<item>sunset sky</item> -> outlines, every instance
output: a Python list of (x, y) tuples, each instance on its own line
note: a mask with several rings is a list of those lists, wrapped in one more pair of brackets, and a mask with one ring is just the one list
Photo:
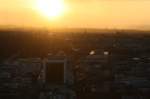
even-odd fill
[(0, 0), (0, 26), (5, 26), (26, 27), (32, 27), (53, 28), (103, 28), (113, 28), (134, 29), (150, 29), (150, 0), (64, 0), (65, 11), (56, 17), (52, 18), (46, 16), (39, 11), (36, 7), (37, 0)]

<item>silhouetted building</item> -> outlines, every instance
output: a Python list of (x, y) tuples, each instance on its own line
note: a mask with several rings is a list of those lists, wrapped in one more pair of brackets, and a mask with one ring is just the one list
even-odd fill
[(111, 93), (112, 76), (111, 65), (109, 63), (109, 53), (110, 52), (106, 51), (102, 54), (96, 55), (88, 55), (87, 57), (80, 61), (80, 62), (76, 67), (76, 72), (75, 76), (76, 82), (75, 82), (77, 86), (76, 85), (76, 90), (78, 98), (81, 99), (86, 99), (95, 98), (93, 99), (104, 98), (109, 99), (111, 96), (112, 91)]
[(72, 74), (70, 66), (69, 61), (65, 56), (49, 56), (49, 57), (44, 59), (43, 62), (44, 66), (43, 75), (43, 81), (44, 85), (43, 90), (40, 95), (40, 99), (48, 99), (46, 98), (53, 99), (74, 99), (75, 97), (75, 93), (72, 89), (71, 87), (73, 83), (73, 74)]

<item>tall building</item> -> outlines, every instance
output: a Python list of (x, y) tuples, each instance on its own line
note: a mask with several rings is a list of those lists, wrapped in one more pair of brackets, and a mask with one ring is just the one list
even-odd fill
[(75, 84), (76, 82), (76, 87), (77, 95), (79, 99), (88, 99), (92, 98), (96, 99), (101, 98), (110, 99), (112, 91), (111, 93), (111, 89), (112, 77), (111, 67), (109, 63), (109, 51), (108, 53), (107, 51), (102, 54), (94, 55), (89, 55), (80, 62), (77, 66), (76, 75), (75, 74), (76, 79)]
[(75, 94), (71, 87), (72, 87), (73, 81), (73, 75), (71, 69), (71, 65), (69, 64), (69, 60), (64, 56), (50, 56), (46, 58), (43, 61), (43, 68), (44, 66), (42, 74), (43, 82), (43, 89), (40, 95), (40, 99), (74, 99), (75, 95)]

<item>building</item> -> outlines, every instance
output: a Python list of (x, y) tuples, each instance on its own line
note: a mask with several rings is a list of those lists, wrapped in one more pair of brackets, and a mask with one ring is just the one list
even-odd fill
[(79, 62), (79, 64), (77, 64), (76, 69), (75, 77), (76, 81), (75, 80), (76, 86), (76, 92), (79, 99), (88, 99), (95, 98), (93, 99), (103, 98), (108, 99), (112, 98), (111, 95), (112, 91), (111, 93), (112, 76), (111, 65), (109, 62), (110, 54), (108, 51), (104, 51), (104, 53), (103, 54), (93, 55), (89, 55)]
[(49, 56), (43, 60), (43, 67), (44, 67), (42, 71), (44, 72), (42, 72), (43, 84), (43, 88), (40, 95), (40, 99), (74, 99), (75, 95), (75, 93), (72, 89), (73, 81), (73, 75), (71, 71), (71, 65), (69, 64), (69, 60), (64, 56)]

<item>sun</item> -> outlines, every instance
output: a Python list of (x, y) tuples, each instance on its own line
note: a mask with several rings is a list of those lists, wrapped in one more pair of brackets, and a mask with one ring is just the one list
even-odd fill
[(37, 10), (43, 15), (49, 18), (53, 18), (63, 15), (63, 14), (65, 10), (65, 5), (63, 0), (37, 0), (36, 5)]

